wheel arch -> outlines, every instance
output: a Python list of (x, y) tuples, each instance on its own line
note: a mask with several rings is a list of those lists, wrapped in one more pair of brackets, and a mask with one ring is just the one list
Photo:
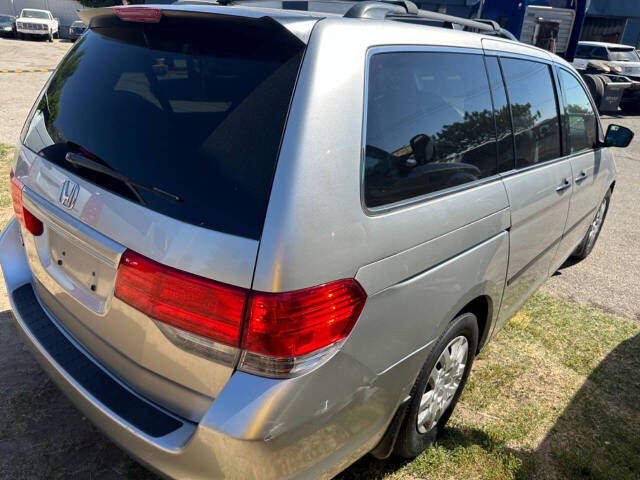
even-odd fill
[(479, 333), (477, 350), (476, 353), (480, 351), (487, 342), (488, 338), (489, 327), (491, 323), (490, 319), (493, 317), (493, 303), (491, 297), (487, 294), (478, 296), (469, 302), (455, 315), (451, 318), (456, 318), (460, 315), (466, 313), (471, 313), (475, 315), (477, 320)]
[(466, 313), (471, 313), (475, 315), (477, 319), (479, 332), (478, 343), (476, 354), (487, 344), (494, 324), (500, 300), (497, 296), (498, 292), (501, 292), (501, 288), (492, 282), (485, 281), (469, 291), (466, 295), (463, 295), (447, 316), (449, 323), (460, 315)]

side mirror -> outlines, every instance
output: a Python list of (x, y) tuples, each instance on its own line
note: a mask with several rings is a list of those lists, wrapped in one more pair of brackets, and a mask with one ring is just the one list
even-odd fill
[(608, 127), (605, 137), (604, 145), (608, 147), (618, 147), (623, 148), (628, 146), (632, 140), (634, 136), (634, 132), (628, 128), (613, 124)]

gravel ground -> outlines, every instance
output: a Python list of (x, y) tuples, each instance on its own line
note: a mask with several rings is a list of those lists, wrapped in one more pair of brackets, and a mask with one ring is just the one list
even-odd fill
[[(25, 72), (21, 73), (0, 73), (0, 143), (13, 145), (17, 143), (20, 131), (26, 116), (42, 87), (49, 77), (49, 72)], [(25, 70), (32, 69), (53, 69), (72, 44), (69, 40), (56, 40), (52, 43), (37, 40), (25, 41), (4, 38), (0, 38), (0, 71), (4, 69), (12, 70), (19, 69)]]

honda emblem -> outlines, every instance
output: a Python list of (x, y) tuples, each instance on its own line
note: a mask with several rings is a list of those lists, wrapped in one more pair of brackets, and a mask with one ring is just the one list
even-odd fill
[(64, 181), (61, 187), (59, 199), (59, 203), (68, 209), (72, 209), (75, 204), (79, 190), (78, 184), (68, 179)]

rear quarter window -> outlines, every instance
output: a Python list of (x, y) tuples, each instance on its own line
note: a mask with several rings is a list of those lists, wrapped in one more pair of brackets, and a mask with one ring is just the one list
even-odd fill
[(364, 170), (364, 199), (367, 207), (377, 207), (451, 188), (494, 175), (497, 171), (496, 133), (490, 91), (482, 55), (430, 52), (375, 53), (369, 60), (369, 65)]

